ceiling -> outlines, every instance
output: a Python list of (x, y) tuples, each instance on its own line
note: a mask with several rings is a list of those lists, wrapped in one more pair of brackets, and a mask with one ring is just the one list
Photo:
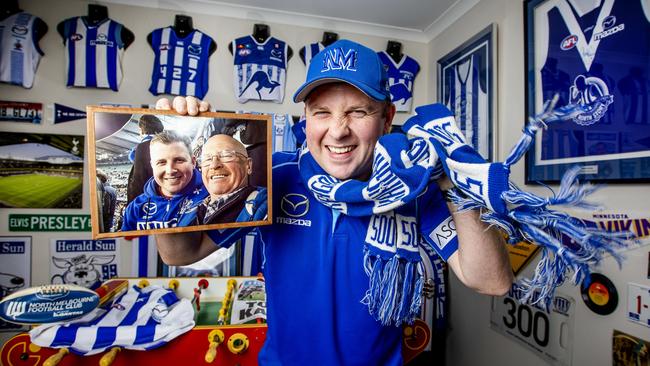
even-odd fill
[(306, 0), (187, 0), (183, 1), (161, 0), (156, 1), (146, 0), (103, 0), (109, 2), (160, 8), (191, 13), (211, 14), (244, 19), (319, 28), (334, 31), (344, 31), (395, 39), (401, 39), (422, 42), (428, 42), (476, 4), (480, 0)]

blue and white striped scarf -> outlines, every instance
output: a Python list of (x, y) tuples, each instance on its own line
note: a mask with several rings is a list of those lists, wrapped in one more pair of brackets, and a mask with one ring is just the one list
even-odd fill
[[(510, 243), (528, 240), (543, 247), (543, 255), (532, 280), (526, 281), (525, 300), (546, 305), (551, 301), (555, 288), (563, 283), (568, 272), (573, 271), (576, 285), (589, 274), (589, 266), (598, 264), (606, 253), (620, 259), (613, 249), (626, 244), (622, 236), (587, 227), (581, 221), (562, 212), (549, 209), (549, 205), (563, 205), (577, 207), (594, 207), (583, 201), (596, 187), (589, 185), (580, 185), (577, 181), (578, 170), (572, 169), (565, 175), (558, 194), (547, 199), (520, 190), (509, 180), (510, 166), (519, 160), (528, 149), (536, 131), (546, 123), (564, 121), (576, 113), (575, 108), (553, 109), (552, 104), (541, 114), (529, 122), (522, 137), (504, 163), (488, 163), (469, 145), (455, 123), (452, 113), (440, 103), (416, 108), (416, 115), (410, 118), (403, 127), (408, 135), (392, 134), (382, 136), (375, 147), (372, 174), (368, 181), (348, 180), (342, 181), (324, 173), (305, 145), (302, 149), (299, 164), (302, 179), (319, 202), (346, 215), (374, 217), (389, 215), (396, 219), (388, 221), (396, 228), (405, 223), (415, 222), (416, 213), (412, 202), (445, 172), (454, 184), (456, 191), (452, 196), (459, 210), (480, 209), (482, 221), (501, 228), (508, 234)], [(405, 245), (403, 240), (394, 240), (395, 246), (378, 245), (366, 237), (364, 266), (369, 277), (369, 288), (362, 302), (368, 305), (370, 314), (384, 325), (410, 323), (418, 313), (421, 301), (422, 276), (421, 261), (417, 246)], [(563, 246), (557, 236), (558, 232), (568, 235), (578, 243), (573, 247)], [(391, 230), (398, 236), (401, 230)]]

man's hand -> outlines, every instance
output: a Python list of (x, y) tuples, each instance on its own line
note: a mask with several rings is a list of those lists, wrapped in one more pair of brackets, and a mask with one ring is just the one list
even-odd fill
[(162, 98), (157, 101), (155, 108), (158, 110), (173, 110), (180, 114), (194, 116), (201, 112), (205, 112), (209, 111), (210, 107), (209, 103), (205, 101), (201, 101), (193, 96), (181, 97), (183, 96), (176, 96), (170, 104), (170, 99)]

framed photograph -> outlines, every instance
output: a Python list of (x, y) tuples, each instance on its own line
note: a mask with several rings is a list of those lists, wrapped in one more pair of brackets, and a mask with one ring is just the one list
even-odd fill
[(632, 183), (650, 181), (650, 85), (648, 79), (650, 71), (650, 22), (648, 18), (649, 2), (645, 0), (606, 0), (594, 2), (571, 0), (529, 0), (524, 3), (526, 36), (526, 116), (538, 115), (546, 101), (558, 96), (557, 108), (569, 104), (581, 106), (583, 110), (569, 121), (550, 123), (547, 128), (539, 131), (526, 160), (526, 183), (557, 183), (568, 168), (578, 165), (582, 167), (583, 179), (598, 182)]
[(90, 179), (92, 235), (94, 239), (124, 236), (169, 233), (263, 225), (271, 224), (271, 121), (268, 115), (221, 113), (203, 113), (197, 117), (182, 116), (170, 111), (142, 109), (88, 106), (87, 110), (88, 118), (89, 160), (91, 174)]
[(463, 132), (468, 144), (474, 147), (485, 159), (492, 161), (494, 157), (495, 140), (497, 135), (495, 130), (496, 106), (496, 24), (492, 24), (440, 59), (437, 64), (438, 76), (438, 101), (446, 106), (454, 113), (457, 125)]
[(0, 208), (59, 208), (81, 209), (83, 193), (84, 143), (84, 136), (49, 134), (1, 132), (0, 137)]

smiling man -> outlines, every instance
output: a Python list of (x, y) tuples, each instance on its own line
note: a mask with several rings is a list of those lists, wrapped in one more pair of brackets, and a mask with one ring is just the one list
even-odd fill
[(241, 142), (226, 134), (219, 134), (209, 138), (203, 147), (200, 160), (201, 172), (203, 183), (207, 190), (209, 195), (198, 208), (197, 218), (199, 224), (209, 224), (226, 223), (240, 221), (249, 221), (255, 219), (263, 219), (266, 215), (266, 189), (262, 187), (254, 187), (249, 185), (249, 177), (252, 173), (253, 166), (252, 161), (248, 156), (246, 148)]
[(145, 183), (144, 192), (135, 198), (125, 209), (122, 231), (157, 229), (192, 225), (195, 222), (197, 207), (208, 194), (202, 184), (200, 172), (195, 168), (196, 159), (192, 156), (189, 139), (172, 131), (164, 131), (155, 135), (150, 142), (150, 153), (153, 176)]
[[(503, 239), (498, 232), (479, 221), (479, 211), (458, 212), (452, 202), (445, 202), (442, 190), (452, 187), (448, 179), (433, 180), (423, 174), (399, 175), (414, 167), (409, 155), (396, 153), (396, 142), (409, 147), (404, 136), (387, 134), (396, 110), (390, 98), (386, 72), (376, 52), (352, 41), (340, 40), (327, 47), (312, 59), (305, 82), (294, 95), (294, 102), (305, 102), (306, 126), (306, 144), (297, 153), (277, 153), (273, 155), (273, 202), (274, 224), (257, 228), (263, 244), (264, 272), (267, 292), (267, 338), (259, 356), (259, 365), (401, 365), (402, 323), (411, 321), (419, 312), (423, 274), (421, 257), (436, 253), (446, 260), (460, 281), (480, 293), (503, 294), (509, 289), (513, 277)], [(250, 228), (237, 230), (161, 235), (156, 238), (160, 255), (167, 264), (190, 264), (222, 246), (228, 246)], [(209, 109), (209, 104), (190, 97), (176, 97), (172, 103), (165, 99), (159, 100), (156, 107), (193, 115)]]

